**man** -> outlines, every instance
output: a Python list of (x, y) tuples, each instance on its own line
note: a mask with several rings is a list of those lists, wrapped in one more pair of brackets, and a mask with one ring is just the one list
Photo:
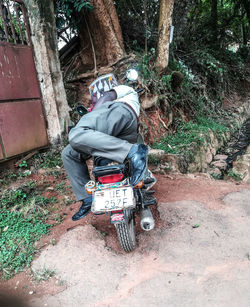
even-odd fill
[(108, 92), (104, 92), (95, 105), (91, 112), (83, 116), (74, 128), (69, 132), (69, 145), (62, 151), (62, 160), (70, 181), (77, 200), (82, 201), (82, 205), (79, 210), (72, 218), (75, 221), (81, 219), (89, 213), (91, 208), (92, 199), (85, 190), (85, 185), (90, 179), (89, 172), (85, 161), (92, 156), (99, 156), (113, 160), (119, 163), (123, 163), (126, 159), (130, 160), (132, 172), (132, 185), (135, 186), (142, 178), (146, 170), (148, 147), (142, 144), (136, 145), (138, 134), (138, 119), (140, 108), (138, 95), (133, 88), (123, 85), (118, 85)]

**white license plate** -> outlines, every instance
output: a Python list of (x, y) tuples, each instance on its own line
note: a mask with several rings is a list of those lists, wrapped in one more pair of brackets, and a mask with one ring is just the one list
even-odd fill
[(95, 213), (96, 212), (104, 212), (116, 210), (122, 210), (127, 208), (131, 208), (135, 206), (134, 196), (132, 187), (121, 187), (123, 188), (119, 188), (107, 189), (99, 191), (95, 191), (91, 210)]

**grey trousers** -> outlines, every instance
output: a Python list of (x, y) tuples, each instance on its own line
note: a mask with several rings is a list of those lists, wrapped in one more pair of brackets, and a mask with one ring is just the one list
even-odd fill
[(127, 156), (133, 144), (136, 143), (138, 134), (137, 129), (137, 119), (129, 107), (122, 103), (118, 102), (106, 102), (102, 107), (83, 116), (74, 128), (69, 132), (69, 144), (64, 149), (62, 153), (62, 158), (64, 166), (72, 186), (77, 201), (84, 199), (89, 196), (85, 190), (85, 185), (90, 179), (89, 172), (85, 161), (93, 156), (99, 156), (113, 160), (119, 163), (123, 163)]

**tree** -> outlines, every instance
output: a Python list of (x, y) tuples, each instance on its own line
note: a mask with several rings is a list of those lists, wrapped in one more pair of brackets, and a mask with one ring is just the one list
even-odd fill
[(51, 143), (56, 143), (60, 141), (62, 132), (67, 130), (69, 119), (69, 109), (67, 101), (61, 72), (57, 46), (56, 29), (54, 14), (53, 0), (25, 0), (25, 3), (28, 10), (31, 29), (31, 36), (34, 48), (35, 62), (42, 95), (43, 101), (48, 127), (48, 135)]
[(159, 35), (158, 44), (158, 52), (156, 62), (156, 66), (160, 74), (164, 72), (168, 65), (169, 57), (170, 32), (171, 31), (172, 19), (172, 15), (174, 3), (174, 0), (161, 0), (158, 31)]
[(89, 1), (81, 0), (76, 1), (70, 0), (56, 0), (55, 3), (57, 9), (57, 13), (63, 13), (66, 17), (66, 19), (71, 19), (71, 28), (76, 27), (80, 40), (81, 48), (80, 55), (82, 60), (82, 64), (88, 69), (95, 67), (95, 70), (98, 65), (104, 66), (116, 61), (124, 56), (125, 52), (124, 50), (122, 34), (118, 18), (114, 4), (112, 0), (93, 0)]
[(217, 44), (218, 34), (218, 4), (217, 0), (211, 0), (211, 23), (210, 21), (212, 33), (212, 38), (214, 43)]

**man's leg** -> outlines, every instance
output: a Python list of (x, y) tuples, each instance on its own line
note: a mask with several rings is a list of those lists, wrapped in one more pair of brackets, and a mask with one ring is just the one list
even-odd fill
[[(70, 147), (66, 147), (63, 157), (66, 170), (70, 178), (77, 200), (84, 196), (85, 191), (84, 186), (86, 182), (82, 175), (86, 173), (86, 168), (80, 168), (81, 156), (87, 157), (90, 156), (99, 156), (123, 163), (127, 156), (130, 159), (132, 168), (132, 184), (136, 184), (142, 176), (145, 169), (147, 154), (147, 147), (144, 145), (132, 145), (136, 142), (137, 136), (137, 120), (130, 110), (122, 104), (117, 103), (114, 105), (107, 105), (108, 107), (100, 108), (100, 112), (94, 111), (84, 116), (70, 132), (69, 137)], [(91, 201), (84, 197), (83, 203), (80, 209), (71, 219), (77, 220), (85, 216), (90, 211)], [(74, 163), (71, 163), (74, 155)]]
[(147, 156), (148, 150), (146, 145), (135, 145), (137, 138), (137, 118), (125, 104), (116, 102), (112, 104), (108, 104), (103, 107), (84, 116), (70, 132), (69, 137), (69, 143), (76, 152), (88, 154), (94, 156), (99, 156), (116, 161), (122, 164), (127, 157), (130, 161), (131, 165), (132, 177), (131, 179), (132, 185), (136, 185), (141, 179), (145, 171), (145, 168), (147, 164)]
[(89, 158), (89, 156), (76, 152), (71, 146), (72, 145), (67, 145), (62, 152), (62, 160), (66, 171), (72, 186), (77, 201), (82, 200), (88, 197), (89, 196), (87, 193), (85, 189), (85, 185), (90, 179), (89, 173), (85, 160)]

